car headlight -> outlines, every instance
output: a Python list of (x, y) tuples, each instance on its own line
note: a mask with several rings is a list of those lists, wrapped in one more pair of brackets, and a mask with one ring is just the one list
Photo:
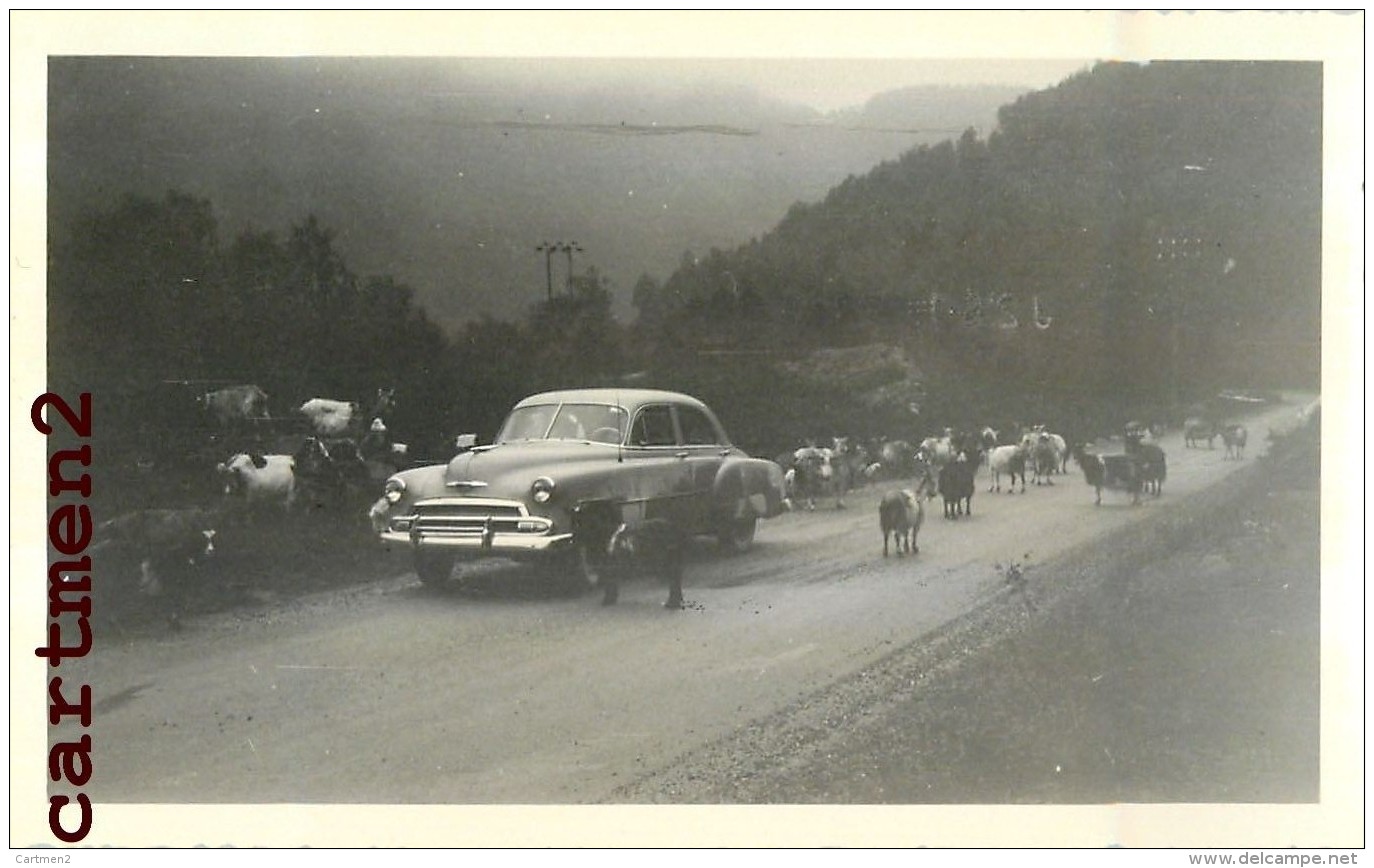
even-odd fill
[(539, 477), (532, 485), (531, 489), (532, 499), (537, 503), (545, 503), (549, 501), (555, 489), (555, 483), (550, 477)]
[(387, 480), (384, 487), (384, 497), (389, 503), (394, 504), (398, 502), (402, 497), (406, 489), (405, 483), (401, 478), (393, 477)]

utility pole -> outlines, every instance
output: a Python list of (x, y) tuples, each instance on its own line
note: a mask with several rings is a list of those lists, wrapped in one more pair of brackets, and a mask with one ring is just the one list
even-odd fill
[(571, 295), (572, 289), (571, 282), (573, 274), (573, 252), (583, 252), (583, 249), (573, 240), (562, 245), (562, 250), (567, 254), (568, 264), (568, 269), (566, 285), (566, 292)]
[(538, 252), (544, 253), (546, 261), (546, 287), (548, 300), (552, 301), (552, 277), (551, 262), (553, 254), (561, 252), (567, 254), (568, 264), (568, 271), (565, 283), (565, 292), (571, 293), (571, 282), (573, 270), (573, 252), (584, 252), (582, 248), (574, 241), (567, 242), (559, 241), (541, 243), (534, 249)]
[(552, 254), (558, 250), (558, 242), (544, 242), (537, 246), (534, 250), (544, 253), (546, 261), (546, 276), (547, 298), (550, 302), (552, 299), (552, 283), (551, 262)]
[(1170, 313), (1170, 354), (1171, 360), (1170, 383), (1170, 413), (1177, 415), (1180, 403), (1181, 371), (1183, 350), (1182, 331), (1186, 316), (1187, 294), (1182, 284), (1196, 271), (1187, 262), (1200, 259), (1202, 252), (1202, 240), (1183, 232), (1178, 235), (1169, 237), (1160, 237), (1157, 241), (1156, 261), (1163, 267), (1168, 289)]
[(1196, 227), (1196, 205), (1206, 194), (1198, 192), (1200, 183), (1206, 180), (1204, 176), (1194, 180), (1189, 176), (1208, 172), (1210, 159), (1182, 166), (1174, 175), (1175, 191), (1178, 200), (1176, 207), (1185, 208), (1185, 219), (1172, 237), (1160, 237), (1156, 259), (1163, 264), (1168, 275), (1171, 313), (1171, 380), (1170, 387), (1171, 413), (1178, 415), (1181, 398), (1182, 360), (1186, 347), (1182, 335), (1186, 318), (1189, 293), (1196, 291), (1195, 280), (1202, 270), (1189, 262), (1200, 262), (1203, 256), (1202, 239)]

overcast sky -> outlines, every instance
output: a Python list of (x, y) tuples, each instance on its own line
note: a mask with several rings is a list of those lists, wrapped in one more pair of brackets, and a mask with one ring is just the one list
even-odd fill
[(860, 61), (821, 58), (809, 60), (724, 60), (692, 65), (698, 76), (720, 76), (721, 80), (751, 83), (766, 95), (804, 104), (821, 111), (828, 111), (860, 105), (876, 94), (909, 86), (935, 84), (952, 85), (982, 85), (987, 84), (1019, 86), (1032, 90), (1048, 87), (1091, 65), (1092, 59), (1038, 60), (871, 60)]
[[(819, 200), (835, 185), (921, 144), (932, 144), (972, 128), (987, 136), (1000, 106), (1089, 66), (1088, 62), (1031, 63), (814, 59), (312, 56), (257, 55), (235, 57), (60, 56), (48, 62), (49, 216), (59, 237), (74, 215), (109, 209), (124, 191), (157, 199), (171, 188), (210, 201), (226, 240), (246, 229), (284, 231), (310, 214), (335, 233), (339, 250), (360, 275), (386, 274), (415, 287), (432, 314), (451, 325), (484, 315), (519, 316), (535, 291), (549, 288), (551, 264), (534, 253), (543, 240), (576, 239), (586, 253), (575, 264), (595, 267), (613, 286), (619, 313), (628, 315), (631, 289), (642, 274), (665, 280), (686, 254), (731, 249), (769, 231), (795, 202)], [(816, 112), (861, 107), (873, 96), (921, 86), (928, 88), (827, 125)]]
[[(919, 85), (996, 85), (1022, 92), (1050, 87), (1099, 60), (1250, 54), (1264, 58), (1315, 50), (1311, 30), (1333, 16), (1205, 13), (1058, 12), (1046, 13), (809, 12), (551, 12), (214, 13), (197, 11), (42, 13), (43, 25), (14, 43), (12, 106), (16, 203), (52, 201), (54, 181), (45, 170), (45, 145), (21, 130), (43, 131), (61, 115), (46, 103), (47, 58), (57, 55), (296, 58), (392, 57), (464, 59), (505, 66), (514, 84), (485, 85), (464, 75), (412, 74), (392, 64), (377, 64), (378, 76), (395, 72), (393, 96), (373, 100), (371, 114), (344, 113), (369, 86), (356, 76), (310, 75), (245, 106), (225, 80), (198, 91), (164, 76), (159, 94), (113, 93), (96, 81), (78, 114), (99, 122), (77, 135), (92, 148), (72, 155), (56, 181), (80, 192), (185, 190), (213, 201), (230, 234), (244, 223), (279, 230), (310, 212), (338, 230), (353, 266), (363, 273), (391, 273), (421, 288), (446, 286), (459, 274), (485, 286), (538, 287), (546, 263), (529, 253), (540, 239), (575, 238), (588, 249), (580, 264), (601, 268), (626, 292), (641, 272), (664, 278), (683, 252), (731, 248), (769, 230), (793, 202), (818, 200), (832, 186), (938, 134), (949, 138), (970, 126), (986, 137), (996, 119), (993, 111), (969, 118), (875, 120), (865, 134), (881, 136), (881, 152), (857, 147), (858, 129), (807, 127), (774, 113), (770, 124), (744, 94), (731, 102), (701, 98), (725, 86), (827, 111), (860, 106), (876, 94)], [(608, 125), (666, 125), (716, 125), (730, 134), (707, 136), (689, 127), (690, 151), (665, 137), (611, 135)], [(569, 156), (592, 137), (612, 172), (596, 175)], [(452, 117), (444, 127), (397, 127), (406, 113)], [(502, 283), (495, 260), (498, 239), (522, 272)], [(285, 100), (294, 112), (286, 133), (261, 107)], [(655, 235), (651, 244), (616, 227), (616, 215)], [(366, 225), (344, 209), (349, 201), (370, 203)], [(476, 239), (461, 263), (453, 238)], [(343, 155), (362, 160), (346, 170), (328, 159)], [(436, 231), (446, 236), (427, 250), (416, 246)], [(541, 195), (541, 209), (529, 205), (531, 190)], [(307, 142), (305, 129), (330, 134)], [(39, 14), (19, 11), (16, 26)], [(261, 64), (264, 77), (281, 64)]]
[(532, 84), (554, 80), (571, 87), (634, 86), (650, 75), (658, 89), (675, 86), (685, 90), (705, 86), (753, 87), (763, 95), (806, 105), (823, 112), (859, 106), (876, 94), (917, 85), (1005, 85), (1034, 90), (1052, 86), (1075, 72), (1092, 66), (1093, 60), (1085, 58), (1051, 60), (770, 58), (695, 58), (639, 60), (610, 58), (569, 60), (558, 58), (535, 64), (526, 57), (506, 64), (508, 74), (524, 76)]

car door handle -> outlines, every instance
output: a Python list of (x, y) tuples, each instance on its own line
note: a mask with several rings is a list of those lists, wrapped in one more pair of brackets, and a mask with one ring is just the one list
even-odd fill
[(688, 457), (690, 453), (685, 450), (684, 451), (680, 451), (675, 454), (677, 458), (684, 459)]

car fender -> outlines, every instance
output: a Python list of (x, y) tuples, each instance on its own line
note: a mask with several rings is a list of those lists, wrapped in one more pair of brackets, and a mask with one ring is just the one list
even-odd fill
[(446, 464), (431, 464), (401, 470), (391, 475), (388, 479), (400, 479), (406, 487), (403, 502), (409, 504), (424, 498), (443, 495), (446, 491), (444, 485)]
[(381, 533), (386, 530), (390, 516), (403, 514), (411, 510), (417, 501), (444, 494), (445, 464), (432, 464), (401, 470), (388, 477), (386, 481), (399, 480), (404, 484), (404, 492), (395, 504), (384, 494), (370, 506), (367, 516), (375, 532)]
[(771, 460), (746, 457), (732, 457), (725, 460), (717, 472), (713, 487), (713, 497), (718, 515), (726, 519), (770, 518), (785, 512), (785, 493), (783, 472), (780, 466)]

